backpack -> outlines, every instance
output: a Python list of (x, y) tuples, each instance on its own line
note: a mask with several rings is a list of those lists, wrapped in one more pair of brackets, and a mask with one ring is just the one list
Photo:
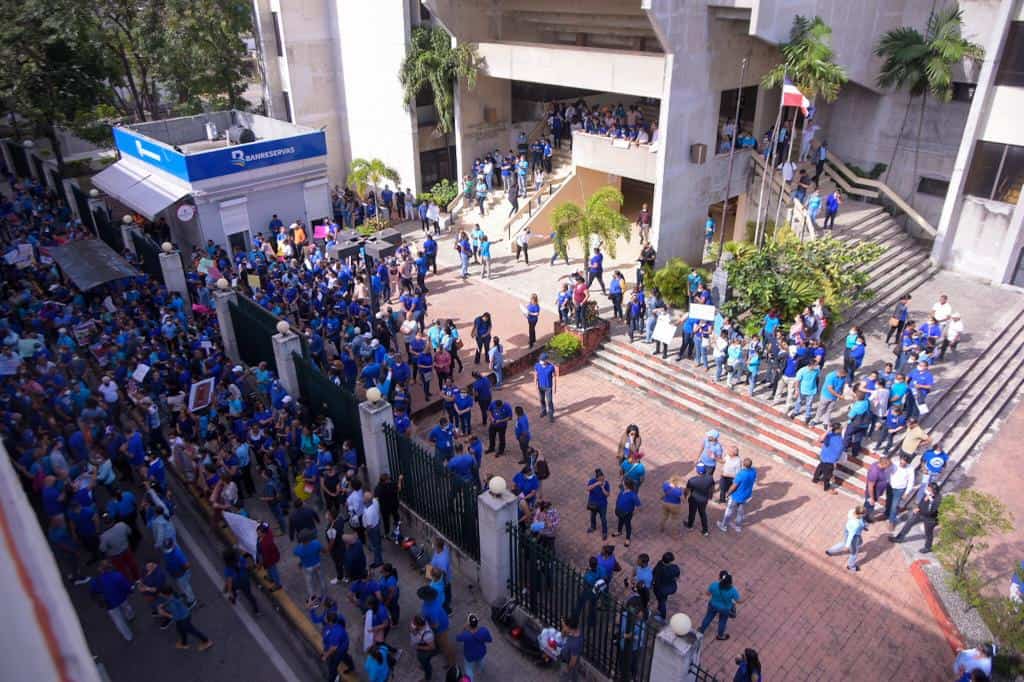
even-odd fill
[(536, 461), (534, 468), (536, 476), (540, 480), (547, 480), (550, 476), (550, 470), (546, 460), (542, 459)]

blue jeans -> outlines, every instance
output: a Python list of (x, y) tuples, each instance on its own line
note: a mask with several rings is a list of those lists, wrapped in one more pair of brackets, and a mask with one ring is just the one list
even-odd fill
[(720, 381), (724, 378), (726, 363), (726, 356), (720, 356), (715, 358), (716, 372), (716, 381)]
[(698, 338), (695, 343), (696, 353), (696, 364), (707, 369), (708, 365), (708, 360), (707, 345)]
[(718, 619), (717, 634), (720, 638), (725, 635), (728, 619), (730, 618), (729, 611), (724, 611), (716, 608), (709, 603), (707, 612), (698, 630), (703, 634), (717, 615)]
[(590, 530), (596, 530), (597, 520), (600, 519), (602, 533), (602, 537), (606, 538), (608, 533), (607, 512), (607, 507), (601, 507), (597, 508), (592, 508), (589, 510), (590, 516)]
[(810, 422), (812, 414), (815, 394), (805, 395), (799, 392), (792, 411), (793, 416), (799, 415), (801, 408), (806, 400), (805, 415), (805, 421)]
[(905, 491), (905, 488), (891, 488), (891, 502), (888, 511), (888, 521), (893, 525), (896, 523), (899, 511), (900, 502)]
[(657, 322), (657, 316), (649, 316), (646, 322), (645, 331), (645, 343), (652, 343), (654, 330), (656, 326)]
[(276, 586), (281, 586), (280, 575), (276, 565), (265, 568), (268, 576)]
[(495, 375), (495, 387), (499, 387), (503, 385), (503, 363), (499, 363), (492, 368)]
[(468, 676), (471, 681), (475, 681), (483, 668), (485, 659), (481, 659), (478, 661), (464, 661), (464, 672), (466, 676)]
[(471, 409), (463, 413), (457, 415), (458, 419), (457, 422), (459, 426), (459, 430), (464, 434), (468, 434), (471, 430), (471, 421), (472, 409)]
[(757, 381), (758, 375), (758, 371), (754, 370), (749, 372), (749, 395), (753, 398), (755, 388)]
[(368, 541), (373, 554), (373, 564), (378, 565), (383, 564), (382, 548), (380, 524), (376, 526), (368, 527), (366, 530)]
[(553, 389), (538, 387), (541, 409), (541, 416), (549, 416), (553, 421), (554, 417)]
[(466, 278), (468, 277), (469, 257), (467, 253), (462, 252), (460, 255), (460, 271), (461, 277)]

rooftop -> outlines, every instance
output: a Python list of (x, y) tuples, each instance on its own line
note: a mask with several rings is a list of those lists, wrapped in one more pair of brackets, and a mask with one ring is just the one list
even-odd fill
[(186, 117), (174, 118), (128, 125), (123, 127), (139, 135), (168, 145), (186, 156), (246, 143), (290, 138), (315, 131), (314, 129), (243, 111), (227, 110)]

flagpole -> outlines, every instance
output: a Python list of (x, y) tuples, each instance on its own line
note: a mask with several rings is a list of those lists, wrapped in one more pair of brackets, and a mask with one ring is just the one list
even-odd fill
[[(793, 150), (796, 120), (797, 118), (795, 110), (790, 132), (786, 163), (788, 164), (791, 160)], [(781, 209), (786, 185), (784, 179), (780, 189), (780, 194), (776, 212), (775, 225), (776, 230), (778, 229), (778, 225), (781, 215)]]
[(733, 137), (729, 157), (726, 185), (724, 194), (722, 215), (719, 238), (719, 248), (716, 267), (721, 267), (722, 256), (724, 249), (724, 237), (728, 211), (730, 188), (739, 127), (739, 122), (741, 111), (742, 95), (745, 79), (745, 74), (749, 63), (750, 53), (741, 60), (741, 68), (739, 86), (737, 90), (737, 102), (735, 112)]
[[(782, 107), (784, 92), (780, 92), (780, 101), (779, 110), (769, 143), (770, 147), (769, 154), (765, 159), (765, 167), (762, 176), (762, 183), (758, 203), (758, 209), (756, 218), (755, 233), (755, 246), (760, 246), (762, 228), (761, 225), (761, 212), (764, 205), (764, 194), (769, 174), (774, 173), (774, 162), (777, 145), (777, 139), (779, 127), (781, 123)], [(765, 220), (767, 217), (767, 210), (765, 210)]]

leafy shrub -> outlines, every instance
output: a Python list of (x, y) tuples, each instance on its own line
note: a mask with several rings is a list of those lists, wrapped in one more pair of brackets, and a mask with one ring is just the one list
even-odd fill
[(568, 360), (579, 355), (582, 351), (582, 342), (578, 336), (568, 332), (562, 332), (552, 337), (547, 345), (547, 349), (560, 361)]
[(459, 191), (457, 186), (447, 179), (443, 179), (431, 187), (429, 194), (440, 207), (444, 208), (458, 195)]
[[(663, 299), (672, 307), (687, 311), (689, 303), (689, 288), (688, 277), (693, 268), (680, 258), (672, 258), (661, 268), (654, 272), (652, 281), (661, 294)], [(710, 273), (702, 268), (696, 268), (698, 273), (707, 286), (710, 281)]]
[[(774, 239), (776, 232), (776, 225), (774, 220), (766, 219), (763, 226), (764, 232), (764, 242)], [(746, 224), (745, 241), (751, 243), (755, 243), (756, 229), (756, 221), (752, 220), (748, 220)]]

